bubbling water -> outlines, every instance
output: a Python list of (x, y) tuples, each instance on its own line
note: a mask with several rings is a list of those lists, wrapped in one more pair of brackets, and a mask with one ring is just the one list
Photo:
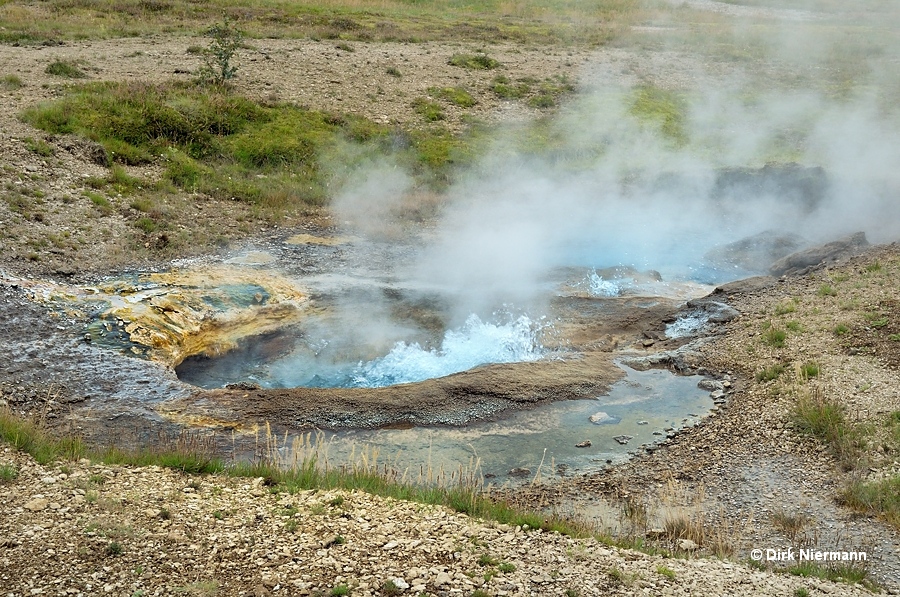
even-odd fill
[(546, 352), (540, 341), (541, 334), (546, 325), (543, 320), (535, 321), (525, 315), (521, 315), (504, 323), (485, 321), (473, 313), (460, 328), (446, 331), (439, 348), (426, 349), (418, 343), (399, 342), (383, 357), (357, 365), (350, 377), (349, 386), (374, 388), (404, 383), (410, 383), (457, 373), (488, 363), (505, 363), (535, 361), (543, 357)]
[(611, 280), (606, 280), (595, 271), (592, 271), (587, 278), (587, 283), (591, 296), (602, 297), (617, 297), (621, 292), (621, 288), (620, 284)]

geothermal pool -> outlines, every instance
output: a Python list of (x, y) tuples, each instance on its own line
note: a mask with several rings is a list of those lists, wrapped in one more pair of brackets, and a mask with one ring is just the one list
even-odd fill
[[(379, 461), (406, 473), (410, 479), (417, 480), (422, 471), (436, 477), (441, 470), (448, 474), (460, 470), (484, 474), (489, 482), (498, 484), (528, 482), (540, 474), (543, 479), (586, 472), (624, 461), (643, 446), (658, 443), (676, 430), (695, 424), (708, 414), (714, 404), (708, 392), (697, 388), (700, 376), (677, 376), (665, 370), (636, 371), (623, 366), (627, 374), (607, 395), (588, 400), (575, 400), (556, 402), (513, 413), (500, 421), (475, 423), (464, 427), (435, 427), (329, 432), (308, 435), (303, 441), (316, 443), (321, 454), (335, 465), (366, 452), (377, 455)], [(592, 423), (591, 417), (599, 414), (604, 422)], [(291, 448), (281, 452), (289, 462)], [(585, 441), (591, 442), (589, 447), (575, 447)]]

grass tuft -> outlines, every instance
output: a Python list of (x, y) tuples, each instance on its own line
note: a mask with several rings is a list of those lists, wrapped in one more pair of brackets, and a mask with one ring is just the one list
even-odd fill
[(45, 72), (50, 75), (73, 79), (81, 78), (85, 78), (88, 76), (74, 62), (61, 60), (56, 60), (46, 67)]
[(800, 432), (814, 437), (825, 443), (829, 450), (838, 460), (847, 471), (856, 468), (864, 461), (866, 443), (865, 435), (860, 427), (852, 425), (847, 421), (844, 407), (834, 399), (826, 398), (818, 388), (811, 394), (805, 394), (801, 396), (794, 407), (792, 419), (796, 427)]
[(458, 53), (451, 56), (448, 62), (451, 65), (474, 70), (488, 70), (500, 67), (500, 62), (492, 58), (483, 53), (470, 54), (462, 53)]
[(8, 74), (0, 77), (0, 89), (8, 91), (11, 91), (19, 89), (25, 85), (24, 81), (18, 75)]

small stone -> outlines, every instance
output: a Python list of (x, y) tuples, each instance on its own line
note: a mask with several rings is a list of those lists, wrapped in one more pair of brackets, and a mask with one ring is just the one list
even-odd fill
[(647, 425), (649, 424), (648, 421), (644, 420), (639, 420), (638, 422), (637, 420), (637, 425)]
[(405, 590), (411, 587), (404, 579), (399, 577), (389, 579), (394, 585), (394, 586), (401, 590)]
[(619, 435), (612, 438), (616, 441), (621, 445), (625, 445), (629, 443), (633, 438), (633, 436), (625, 435)]
[(44, 498), (37, 498), (27, 502), (24, 506), (24, 508), (30, 511), (35, 512), (41, 511), (45, 509), (49, 506), (49, 501)]
[(700, 548), (695, 542), (689, 539), (680, 539), (678, 545), (680, 550), (685, 551), (695, 551)]
[(597, 425), (606, 424), (615, 424), (620, 422), (620, 419), (612, 416), (606, 413), (607, 412), (600, 411), (589, 417), (590, 422)]
[(450, 575), (445, 572), (439, 572), (436, 577), (434, 583), (435, 587), (443, 587), (451, 584), (452, 579), (451, 579)]
[(583, 448), (590, 447), (592, 446), (592, 442), (590, 440), (586, 440), (575, 444), (576, 449), (577, 448)]
[(517, 477), (521, 477), (530, 475), (531, 473), (530, 469), (522, 467), (516, 467), (507, 472), (509, 476)]

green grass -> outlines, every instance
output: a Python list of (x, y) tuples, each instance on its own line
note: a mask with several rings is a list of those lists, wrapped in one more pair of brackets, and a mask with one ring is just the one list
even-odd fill
[(827, 398), (818, 390), (812, 394), (802, 395), (795, 404), (792, 415), (792, 420), (798, 432), (812, 436), (823, 442), (834, 457), (838, 460), (845, 470), (851, 470), (865, 463), (865, 451), (867, 444), (865, 431), (861, 426), (853, 424), (847, 420), (844, 407), (834, 399)]
[(822, 564), (815, 562), (801, 562), (786, 569), (788, 573), (796, 576), (842, 582), (853, 585), (860, 583), (872, 585), (866, 582), (868, 575), (868, 570), (865, 563), (834, 563)]
[(860, 511), (878, 514), (896, 528), (900, 530), (900, 474), (888, 478), (871, 482), (856, 481), (850, 484), (842, 495), (842, 499), (845, 504)]
[(490, 89), (501, 99), (507, 100), (520, 99), (528, 95), (531, 91), (532, 87), (528, 82), (521, 81), (517, 83), (512, 82), (509, 78), (504, 75), (499, 75), (493, 79)]
[(195, 34), (228, 14), (249, 37), (414, 42), (431, 40), (491, 42), (499, 39), (529, 43), (596, 44), (608, 43), (633, 22), (651, 13), (641, 0), (606, 0), (594, 3), (577, 0), (521, 0), (513, 4), (494, 1), (472, 3), (455, 0), (382, 0), (376, 5), (356, 0), (299, 0), (288, 2), (273, 0), (198, 2), (187, 0), (70, 0), (54, 4), (50, 11), (25, 0), (7, 0), (0, 15), (0, 43), (16, 43), (22, 45), (54, 45), (64, 40), (96, 39), (146, 36), (154, 34)]
[(459, 87), (449, 87), (439, 88), (433, 87), (428, 89), (428, 93), (435, 97), (446, 101), (457, 106), (467, 108), (475, 105), (475, 100), (469, 92), (463, 88)]
[(333, 597), (343, 597), (351, 595), (351, 589), (346, 585), (342, 584), (333, 588), (329, 594)]
[(101, 214), (105, 216), (112, 214), (114, 212), (114, 208), (108, 198), (98, 193), (91, 191), (85, 191), (84, 194)]
[(816, 377), (820, 374), (820, 367), (818, 363), (812, 362), (808, 362), (801, 365), (800, 370), (801, 376), (805, 379)]
[(427, 122), (434, 122), (445, 119), (445, 115), (440, 104), (434, 101), (423, 98), (418, 98), (412, 102), (413, 110)]
[[(451, 153), (450, 147), (463, 148), (468, 142), (463, 135), (449, 138), (445, 131), (428, 129), (404, 133), (354, 115), (329, 114), (285, 104), (263, 105), (221, 89), (192, 84), (94, 83), (73, 87), (61, 99), (35, 106), (20, 115), (24, 121), (51, 134), (77, 134), (101, 143), (115, 163), (107, 179), (96, 183), (96, 189), (110, 184), (118, 193), (127, 194), (147, 185), (127, 175), (121, 165), (159, 164), (163, 169), (164, 182), (189, 192), (201, 192), (220, 199), (243, 201), (275, 210), (324, 204), (329, 196), (329, 186), (340, 183), (326, 164), (342, 163), (345, 168), (347, 153), (354, 156), (350, 162), (388, 153), (410, 168), (422, 185), (445, 177), (450, 164), (460, 162), (465, 153)], [(428, 122), (444, 118), (439, 104), (424, 99), (416, 103), (416, 109)]]
[(11, 91), (19, 89), (24, 86), (24, 81), (18, 75), (10, 74), (0, 76), (0, 89), (8, 91)]
[(776, 364), (757, 372), (755, 377), (756, 381), (761, 383), (764, 382), (773, 381), (785, 372), (785, 366), (782, 364)]
[(9, 483), (15, 480), (18, 476), (18, 469), (14, 465), (8, 464), (0, 465), (0, 484)]
[(837, 291), (831, 285), (827, 284), (822, 284), (817, 291), (818, 296), (824, 297), (829, 296), (837, 296)]
[(763, 342), (769, 346), (775, 348), (782, 348), (785, 346), (786, 336), (786, 331), (775, 327), (770, 327), (762, 334)]
[(847, 334), (850, 330), (849, 326), (845, 324), (839, 324), (833, 329), (833, 333), (838, 336), (842, 336)]
[(69, 61), (57, 60), (46, 66), (45, 73), (55, 76), (72, 79), (85, 78), (88, 76), (80, 69), (76, 63)]
[(458, 53), (451, 56), (448, 62), (451, 65), (474, 70), (489, 70), (497, 68), (501, 66), (499, 62), (483, 53), (472, 54), (462, 53)]
[[(155, 465), (180, 471), (187, 474), (205, 474), (222, 473), (237, 477), (264, 478), (275, 491), (293, 493), (312, 489), (327, 490), (331, 489), (360, 490), (388, 498), (445, 506), (474, 517), (525, 528), (540, 529), (578, 537), (597, 537), (607, 543), (610, 539), (598, 535), (589, 527), (554, 514), (546, 514), (521, 508), (509, 502), (492, 500), (480, 490), (480, 484), (473, 478), (448, 486), (414, 484), (404, 481), (399, 472), (387, 472), (371, 466), (347, 466), (336, 469), (322, 469), (312, 457), (290, 468), (267, 462), (225, 464), (208, 445), (192, 434), (165, 439), (156, 446), (136, 450), (123, 450), (115, 447), (89, 448), (77, 437), (56, 435), (35, 421), (16, 416), (6, 407), (0, 409), (0, 438), (17, 449), (29, 453), (42, 465), (59, 460), (75, 460), (86, 458), (112, 465), (148, 466)], [(344, 502), (332, 500), (335, 508)]]
[(776, 306), (774, 312), (775, 316), (779, 316), (795, 312), (796, 310), (796, 305), (792, 302), (784, 302), (786, 303), (781, 303)]
[(26, 137), (24, 140), (25, 147), (30, 151), (41, 157), (50, 157), (54, 155), (54, 150), (52, 146), (44, 140), (40, 139), (36, 140), (31, 137)]
[(684, 145), (688, 140), (685, 122), (687, 105), (683, 96), (678, 93), (650, 85), (643, 85), (635, 89), (630, 109), (632, 115), (647, 126), (656, 130), (664, 137), (674, 142), (678, 145)]
[(149, 234), (155, 231), (159, 228), (159, 224), (152, 218), (148, 217), (142, 217), (134, 222), (134, 226), (145, 233)]
[(670, 580), (675, 580), (676, 576), (675, 572), (669, 568), (662, 565), (658, 565), (656, 570), (658, 574), (662, 575)]

